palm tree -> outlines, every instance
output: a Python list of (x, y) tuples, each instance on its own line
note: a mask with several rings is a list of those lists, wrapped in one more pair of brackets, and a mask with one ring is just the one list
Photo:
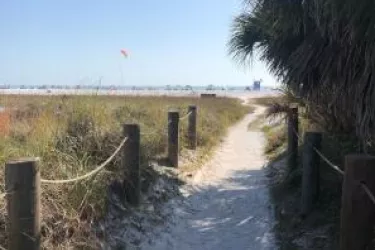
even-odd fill
[(261, 59), (267, 63), (271, 72), (281, 79), (283, 83), (296, 92), (302, 85), (301, 97), (328, 119), (334, 122), (339, 130), (348, 131), (355, 126), (358, 135), (364, 142), (372, 139), (375, 129), (375, 80), (373, 72), (375, 72), (375, 33), (373, 28), (375, 24), (375, 18), (371, 10), (375, 9), (375, 1), (369, 0), (356, 1), (352, 0), (259, 0), (248, 2), (249, 6), (234, 21), (229, 47), (230, 52), (236, 60), (247, 64), (252, 58), (256, 50), (260, 52)]

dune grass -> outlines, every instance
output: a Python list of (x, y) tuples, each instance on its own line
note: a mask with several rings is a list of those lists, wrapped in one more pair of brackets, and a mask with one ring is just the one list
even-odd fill
[[(198, 106), (198, 152), (208, 153), (220, 140), (228, 127), (240, 119), (249, 111), (248, 107), (242, 106), (238, 100), (225, 98), (202, 99), (198, 98), (164, 97), (75, 96), (0, 96), (0, 106), (7, 107), (10, 114), (10, 130), (0, 136), (0, 193), (4, 193), (4, 167), (7, 160), (19, 157), (40, 157), (40, 171), (43, 179), (68, 179), (87, 173), (109, 157), (122, 140), (122, 124), (127, 123), (139, 123), (141, 130), (141, 159), (142, 175), (146, 181), (151, 172), (148, 162), (155, 157), (165, 153), (166, 146), (167, 112), (169, 108), (179, 108), (181, 117), (187, 113), (187, 105), (194, 104)], [(98, 240), (92, 230), (93, 222), (103, 216), (107, 185), (116, 179), (126, 179), (126, 172), (120, 166), (121, 155), (118, 155), (105, 170), (90, 179), (72, 184), (58, 185), (42, 185), (42, 221), (43, 247), (47, 249), (97, 249)], [(6, 245), (6, 222), (5, 201), (0, 199), (0, 245)], [(185, 150), (187, 121), (180, 121), (180, 134), (181, 150)]]
[[(282, 214), (278, 219), (277, 227), (275, 227), (276, 236), (282, 242), (287, 243), (286, 248), (291, 249), (299, 249), (301, 246), (295, 246), (295, 242), (301, 242), (302, 239), (309, 244), (309, 249), (338, 249), (340, 222), (341, 197), (342, 183), (342, 177), (324, 161), (320, 159), (319, 167), (320, 175), (319, 179), (320, 191), (319, 200), (315, 205), (314, 209), (307, 217), (302, 220), (295, 216), (300, 210), (300, 200), (302, 180), (302, 152), (304, 145), (303, 136), (306, 131), (320, 131), (322, 135), (321, 150), (322, 154), (334, 164), (342, 168), (344, 165), (344, 156), (351, 153), (360, 153), (360, 141), (352, 134), (344, 134), (334, 131), (327, 131), (325, 127), (320, 124), (314, 123), (319, 119), (309, 119), (310, 115), (306, 109), (299, 107), (299, 134), (300, 138), (299, 145), (298, 169), (291, 170), (285, 165), (287, 142), (287, 124), (284, 122), (273, 126), (265, 125), (261, 128), (266, 137), (266, 143), (265, 152), (270, 160), (268, 171), (268, 175), (272, 178), (273, 184), (270, 189), (276, 215)], [(277, 102), (281, 105), (292, 102), (286, 97), (277, 100), (260, 99), (259, 102), (273, 109), (272, 103)], [(324, 237), (321, 241), (313, 237), (315, 231), (320, 231)], [(304, 236), (301, 236), (301, 232), (305, 232)]]
[[(268, 118), (264, 115), (260, 115), (250, 123), (248, 125), (248, 129), (251, 131), (262, 131), (266, 138), (266, 144), (264, 150), (265, 155), (271, 160), (275, 158), (285, 149), (286, 137), (286, 130), (285, 125), (282, 121), (282, 117), (273, 117)], [(256, 105), (260, 105), (268, 108), (269, 109), (276, 103), (284, 104), (290, 102), (287, 95), (280, 95), (278, 96), (269, 96), (257, 98), (250, 99), (249, 102)]]
[(277, 96), (267, 96), (263, 97), (253, 98), (249, 100), (249, 103), (255, 104), (263, 106), (268, 107), (272, 106), (272, 104), (277, 103), (285, 103), (289, 101), (287, 96), (285, 95), (281, 95)]

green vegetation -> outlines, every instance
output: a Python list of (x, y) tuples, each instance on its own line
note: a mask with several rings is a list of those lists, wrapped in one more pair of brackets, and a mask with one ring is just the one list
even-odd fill
[(287, 138), (285, 126), (281, 125), (274, 129), (271, 129), (266, 126), (263, 127), (262, 130), (267, 130), (267, 132), (265, 133), (267, 140), (265, 148), (265, 152), (271, 159), (275, 157), (280, 150), (285, 148)]
[(251, 131), (258, 131), (260, 126), (264, 123), (265, 119), (264, 120), (264, 115), (260, 115), (256, 117), (255, 118), (255, 119), (248, 124), (248, 130)]
[(250, 103), (267, 107), (269, 107), (273, 104), (276, 103), (285, 103), (289, 101), (285, 95), (280, 95), (278, 96), (269, 96), (263, 97), (253, 98), (249, 100)]
[[(0, 172), (0, 191), (4, 194), (4, 165), (7, 160), (17, 157), (36, 156), (41, 158), (40, 171), (43, 179), (68, 179), (85, 174), (107, 159), (122, 141), (122, 123), (140, 123), (141, 135), (141, 157), (143, 185), (150, 185), (153, 174), (149, 161), (165, 154), (166, 143), (167, 113), (169, 108), (179, 108), (181, 116), (187, 113), (187, 106), (195, 103), (198, 107), (198, 158), (208, 153), (219, 141), (229, 126), (240, 119), (249, 111), (248, 107), (242, 106), (238, 100), (225, 98), (206, 99), (173, 97), (125, 97), (103, 96), (0, 96), (0, 106), (10, 107), (11, 121), (10, 131), (8, 135), (0, 137), (0, 162), (2, 168)], [(121, 156), (119, 154), (106, 169), (90, 179), (72, 184), (42, 185), (43, 235), (43, 246), (49, 249), (64, 249), (81, 246), (96, 249), (97, 240), (92, 230), (93, 221), (103, 216), (106, 187), (115, 179), (126, 179), (126, 174), (120, 167)], [(6, 245), (5, 230), (6, 212), (2, 209), (0, 213), (0, 245)], [(181, 150), (185, 151), (187, 120), (180, 121), (180, 132)], [(5, 201), (0, 199), (0, 206), (4, 209)]]
[(371, 147), (374, 138), (375, 127), (373, 123), (375, 116), (375, 95), (373, 67), (375, 57), (373, 56), (375, 36), (374, 28), (375, 18), (370, 10), (375, 9), (375, 2), (370, 0), (357, 1), (349, 0), (323, 0), (301, 1), (256, 0), (258, 1), (245, 1), (248, 5), (240, 15), (235, 19), (232, 32), (232, 37), (229, 43), (231, 52), (235, 58), (241, 62), (246, 62), (259, 51), (260, 56), (268, 65), (271, 71), (289, 88), (301, 97), (310, 110), (309, 114), (316, 123), (323, 126), (325, 130), (343, 134), (353, 134), (361, 141), (364, 151)]
[[(375, 109), (374, 66), (375, 34), (374, 30), (375, 18), (371, 10), (375, 8), (375, 2), (370, 0), (357, 1), (349, 0), (320, 0), (302, 1), (255, 0), (257, 1), (246, 1), (246, 9), (235, 19), (229, 46), (233, 57), (243, 63), (259, 52), (261, 59), (267, 63), (272, 73), (279, 77), (285, 87), (293, 94), (299, 96), (298, 102), (306, 108), (300, 111), (300, 134), (303, 135), (303, 131), (313, 129), (323, 132), (323, 153), (334, 163), (342, 167), (344, 154), (350, 153), (374, 153), (375, 125)], [(328, 167), (326, 163), (322, 163), (321, 174), (322, 203), (317, 209), (318, 213), (309, 216), (308, 220), (312, 218), (310, 226), (325, 223), (337, 226), (340, 194), (340, 177)], [(289, 112), (284, 102), (270, 105), (269, 114), (277, 114)], [(268, 152), (282, 144), (279, 140), (286, 139), (279, 136), (272, 136), (267, 147)], [(311, 249), (321, 249), (321, 246), (314, 245)], [(325, 249), (337, 249), (333, 244)], [(307, 230), (299, 228), (299, 232)], [(294, 226), (284, 230), (292, 229)], [(268, 105), (267, 100), (263, 100)]]
[[(248, 125), (248, 129), (252, 131), (260, 131), (264, 132), (266, 139), (266, 145), (264, 151), (268, 158), (271, 160), (275, 158), (285, 149), (286, 141), (286, 129), (284, 121), (282, 116), (277, 116), (278, 112), (275, 116), (270, 118), (263, 114), (257, 117)], [(250, 100), (251, 103), (255, 105), (259, 105), (267, 107), (267, 112), (268, 116), (274, 115), (269, 113), (274, 111), (273, 110), (274, 105), (277, 104), (284, 105), (291, 101), (287, 95), (281, 95), (279, 96), (267, 97), (255, 98)]]
[[(308, 243), (310, 249), (338, 249), (339, 227), (340, 221), (341, 193), (342, 177), (325, 162), (321, 159), (320, 166), (320, 196), (319, 201), (312, 213), (305, 218), (296, 217), (300, 212), (301, 168), (302, 170), (301, 159), (299, 162), (300, 167), (291, 172), (286, 165), (287, 130), (286, 124), (282, 118), (279, 122), (267, 123), (267, 119), (262, 119), (263, 123), (258, 124), (257, 129), (265, 133), (266, 140), (265, 153), (269, 159), (270, 163), (267, 168), (267, 173), (273, 184), (270, 187), (272, 200), (275, 205), (275, 213), (279, 223), (275, 227), (276, 236), (280, 242), (288, 242), (281, 245), (288, 249), (300, 249), (301, 246), (292, 242), (297, 241), (302, 241), (301, 232), (310, 232), (321, 231), (328, 238), (322, 239), (318, 239), (311, 237), (304, 237), (302, 240)], [(307, 109), (299, 108), (299, 135), (302, 140), (304, 132), (312, 129), (322, 131), (323, 135), (321, 152), (335, 165), (342, 167), (344, 163), (344, 156), (350, 153), (356, 152), (360, 152), (360, 141), (354, 135), (343, 134), (325, 131), (324, 128), (315, 123), (311, 119)], [(283, 118), (284, 109), (274, 107), (285, 107), (287, 103), (295, 102), (295, 98), (290, 100), (288, 96), (284, 95), (277, 98), (273, 98), (262, 99), (255, 103), (264, 105), (268, 107), (268, 113), (272, 118), (277, 117)], [(299, 153), (302, 158), (303, 141), (300, 141)]]

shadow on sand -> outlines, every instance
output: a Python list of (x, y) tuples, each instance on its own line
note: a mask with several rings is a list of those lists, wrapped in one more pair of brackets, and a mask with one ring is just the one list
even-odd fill
[(247, 171), (236, 171), (227, 179), (218, 185), (207, 185), (188, 190), (189, 196), (180, 199), (180, 204), (173, 203), (174, 209), (174, 218), (171, 224), (167, 226), (170, 233), (166, 235), (162, 233), (156, 237), (157, 239), (150, 245), (141, 249), (177, 249), (181, 250), (188, 249), (252, 249), (256, 250), (267, 249), (279, 249), (278, 245), (272, 232), (275, 222), (274, 210), (270, 202), (269, 185), (268, 180), (263, 170), (251, 170)]
[[(279, 249), (291, 250), (324, 249), (330, 250), (339, 249), (338, 244), (339, 221), (341, 189), (341, 179), (324, 163), (320, 162), (320, 184), (319, 199), (311, 213), (305, 217), (300, 216), (302, 167), (300, 162), (298, 169), (290, 173), (288, 170), (286, 162), (287, 153), (283, 152), (268, 164), (266, 171), (270, 181), (269, 187), (271, 200), (273, 205), (276, 222), (273, 232), (279, 245)], [(298, 150), (302, 152), (303, 145)], [(299, 159), (302, 159), (300, 154)]]
[[(122, 245), (126, 248), (111, 248), (115, 249), (126, 249), (130, 246), (136, 246), (140, 249), (166, 250), (171, 249), (185, 250), (190, 249), (248, 249), (252, 250), (273, 249), (287, 250), (304, 249), (337, 249), (337, 239), (339, 211), (340, 196), (336, 194), (341, 188), (338, 182), (332, 182), (330, 175), (335, 174), (329, 172), (326, 167), (322, 167), (321, 176), (322, 181), (320, 199), (312, 213), (304, 219), (299, 216), (300, 194), (300, 171), (287, 175), (285, 160), (286, 153), (282, 153), (261, 170), (251, 170), (235, 171), (226, 179), (217, 184), (197, 186), (189, 189), (189, 185), (184, 185), (182, 193), (177, 186), (184, 184), (172, 175), (162, 171), (158, 171), (160, 175), (158, 182), (149, 189), (150, 195), (145, 198), (144, 203), (149, 205), (129, 214), (123, 214), (121, 219), (117, 217), (112, 223), (116, 224), (116, 241), (111, 245)], [(126, 241), (123, 245), (119, 239)]]

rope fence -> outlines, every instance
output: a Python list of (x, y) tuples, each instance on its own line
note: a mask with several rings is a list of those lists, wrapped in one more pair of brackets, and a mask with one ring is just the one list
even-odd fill
[[(312, 146), (315, 152), (319, 155), (322, 160), (328, 164), (332, 169), (336, 170), (339, 174), (344, 175), (344, 171), (340, 169), (340, 167), (331, 162), (327, 157), (314, 146)], [(293, 130), (300, 143), (307, 143), (303, 141), (296, 130)]]
[[(315, 147), (313, 146), (314, 151), (318, 154), (323, 161), (327, 163), (328, 166), (337, 171), (340, 175), (344, 176), (345, 172), (338, 166), (336, 165), (331, 161), (321, 152)], [(360, 182), (360, 185), (369, 198), (374, 204), (375, 206), (375, 196), (367, 186), (366, 183), (362, 182)], [(307, 143), (302, 140), (297, 131), (294, 130), (294, 132), (298, 139), (301, 143)]]
[(321, 192), (320, 187), (320, 180), (321, 176), (319, 166), (321, 160), (341, 176), (343, 176), (340, 213), (340, 250), (359, 250), (372, 249), (375, 245), (374, 239), (375, 211), (375, 196), (373, 190), (375, 190), (375, 157), (364, 154), (349, 154), (345, 156), (345, 168), (341, 168), (330, 160), (321, 150), (322, 133), (310, 131), (304, 131), (304, 138), (299, 137), (299, 125), (298, 104), (290, 104), (287, 119), (288, 128), (287, 159), (290, 170), (295, 170), (298, 166), (298, 161), (300, 146), (303, 150), (302, 157), (301, 192), (300, 215), (304, 218), (313, 211), (314, 207), (318, 204), (319, 197)]
[(41, 183), (46, 184), (64, 184), (71, 183), (83, 180), (89, 178), (104, 169), (113, 159), (119, 152), (124, 145), (128, 138), (126, 137), (125, 137), (120, 144), (113, 153), (108, 159), (98, 166), (93, 170), (81, 176), (70, 179), (60, 180), (53, 180), (41, 179)]
[(320, 156), (322, 160), (324, 160), (332, 169), (336, 170), (339, 174), (344, 175), (344, 171), (339, 168), (340, 167), (334, 164), (317, 149), (314, 146), (314, 151)]
[[(0, 194), (0, 200), (6, 199), (7, 208), (7, 212), (9, 219), (9, 226), (6, 230), (8, 237), (8, 249), (40, 249), (40, 244), (41, 226), (40, 220), (42, 212), (40, 208), (42, 192), (41, 185), (54, 185), (74, 183), (86, 180), (93, 177), (100, 172), (104, 172), (109, 163), (122, 151), (122, 156), (120, 165), (124, 172), (124, 178), (120, 185), (124, 191), (121, 195), (128, 204), (137, 207), (141, 204), (141, 150), (140, 137), (150, 135), (159, 134), (167, 137), (167, 164), (171, 167), (178, 167), (179, 157), (179, 121), (188, 119), (187, 130), (182, 130), (186, 135), (189, 147), (194, 150), (196, 149), (197, 141), (196, 127), (197, 123), (197, 110), (195, 105), (189, 105), (186, 115), (180, 118), (178, 109), (169, 110), (167, 124), (166, 128), (157, 129), (153, 130), (152, 128), (147, 131), (141, 133), (140, 127), (145, 128), (151, 127), (141, 123), (127, 123), (123, 125), (123, 132), (120, 143), (110, 156), (103, 162), (88, 172), (71, 178), (63, 179), (48, 179), (40, 178), (39, 157), (27, 158), (21, 158), (6, 162), (5, 168), (5, 185), (4, 192)], [(23, 232), (28, 232), (27, 238)], [(0, 245), (0, 250), (6, 249)]]
[(375, 204), (375, 197), (371, 191), (364, 182), (360, 182), (360, 184), (363, 189), (366, 193), (372, 202)]
[(184, 116), (179, 118), (180, 121), (187, 119), (192, 113), (191, 111), (189, 112)]

